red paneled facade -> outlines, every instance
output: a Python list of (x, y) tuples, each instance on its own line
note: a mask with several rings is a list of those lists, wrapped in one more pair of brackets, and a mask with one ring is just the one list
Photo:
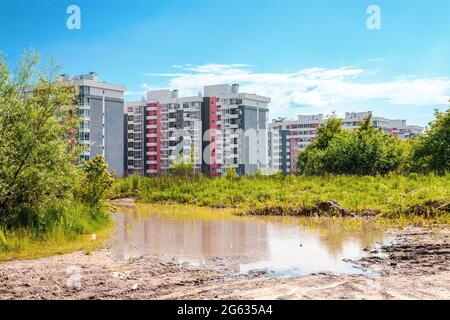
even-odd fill
[(210, 176), (215, 177), (219, 176), (218, 170), (220, 169), (220, 165), (218, 162), (218, 131), (221, 129), (218, 124), (219, 118), (220, 120), (218, 113), (219, 109), (218, 102), (218, 97), (211, 97), (209, 100), (210, 105), (209, 108), (209, 112), (210, 146)]
[(161, 106), (159, 102), (157, 103), (148, 103), (146, 110), (146, 158), (146, 170), (148, 175), (153, 176), (161, 176), (161, 114)]

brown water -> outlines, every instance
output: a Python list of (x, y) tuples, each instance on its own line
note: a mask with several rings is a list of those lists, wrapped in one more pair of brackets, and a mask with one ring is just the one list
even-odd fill
[(126, 260), (147, 255), (158, 255), (161, 259), (182, 264), (186, 263), (197, 266), (203, 265), (217, 268), (230, 269), (238, 273), (246, 273), (254, 271), (266, 271), (272, 274), (285, 274), (302, 275), (321, 272), (326, 272), (350, 274), (367, 273), (348, 261), (362, 258), (365, 254), (363, 249), (370, 245), (386, 241), (387, 237), (384, 231), (364, 220), (299, 218), (291, 217), (235, 217), (229, 211), (183, 206), (167, 206), (139, 205), (133, 208), (122, 208), (113, 217), (118, 227), (112, 242), (112, 250), (117, 259)]

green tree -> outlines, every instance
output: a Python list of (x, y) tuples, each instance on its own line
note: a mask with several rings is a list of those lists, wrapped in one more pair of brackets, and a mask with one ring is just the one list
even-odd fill
[(49, 68), (38, 69), (40, 61), (39, 55), (33, 51), (27, 51), (23, 57), (15, 72), (11, 73), (4, 59), (0, 56), (0, 214), (4, 216), (15, 210), (25, 208), (41, 206), (59, 199), (65, 198), (74, 185), (76, 154), (73, 150), (74, 135), (78, 126), (78, 120), (74, 104), (74, 89), (63, 85), (57, 78), (58, 69), (52, 62)]
[(367, 175), (385, 174), (399, 169), (404, 160), (404, 148), (401, 142), (395, 137), (387, 135), (379, 129), (373, 128), (371, 116), (368, 116), (357, 131), (350, 131), (342, 130), (340, 121), (333, 119), (323, 127), (319, 131), (317, 139), (307, 148), (305, 152), (300, 154), (297, 166), (300, 173), (305, 174), (319, 175), (326, 174), (344, 174)]
[(418, 141), (414, 149), (412, 159), (412, 165), (415, 170), (426, 172), (434, 172), (441, 175), (450, 171), (450, 108), (445, 112), (435, 111), (435, 120), (429, 124), (429, 128), (423, 135), (419, 137)]
[(395, 137), (386, 134), (379, 129), (373, 128), (371, 116), (369, 116), (355, 132), (346, 132), (336, 136), (325, 151), (322, 159), (324, 168), (327, 173), (342, 174), (368, 175), (385, 174), (397, 170), (402, 161), (402, 150), (400, 147), (401, 142)]
[(342, 120), (337, 118), (334, 113), (326, 122), (323, 126), (319, 127), (317, 137), (311, 145), (314, 149), (324, 150), (328, 147), (329, 143), (337, 136), (342, 133), (343, 129), (342, 128), (343, 123)]
[(82, 168), (82, 172), (80, 191), (80, 199), (86, 204), (92, 207), (96, 207), (100, 205), (102, 200), (105, 199), (112, 186), (113, 182), (112, 175), (108, 171), (108, 166), (102, 155), (97, 155), (92, 160), (85, 162)]
[(310, 144), (309, 144), (304, 152), (300, 152), (298, 156), (297, 165), (298, 172), (301, 174), (305, 174), (318, 173), (322, 171), (322, 165), (320, 161), (318, 156), (326, 149), (332, 140), (343, 132), (342, 125), (342, 120), (338, 119), (334, 113), (326, 122), (323, 126), (319, 127), (316, 139)]

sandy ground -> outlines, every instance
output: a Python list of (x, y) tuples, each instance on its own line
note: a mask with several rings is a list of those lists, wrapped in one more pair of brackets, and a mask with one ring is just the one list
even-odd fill
[(66, 255), (30, 261), (16, 261), (0, 264), (0, 299), (450, 299), (450, 228), (442, 228), (438, 230), (417, 228), (408, 228), (401, 231), (396, 231), (394, 243), (380, 248), (367, 248), (370, 256), (359, 262), (361, 267), (379, 271), (378, 276), (317, 274), (298, 278), (288, 277), (271, 278), (260, 273), (238, 278), (230, 272), (164, 263), (152, 256), (121, 263), (114, 261), (107, 249), (95, 252), (91, 256), (80, 252)]

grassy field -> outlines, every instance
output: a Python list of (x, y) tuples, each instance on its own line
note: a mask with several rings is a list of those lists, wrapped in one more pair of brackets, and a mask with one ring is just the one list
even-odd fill
[[(117, 180), (113, 188), (113, 197), (117, 198), (134, 197), (140, 202), (147, 203), (168, 203), (191, 204), (201, 206), (235, 208), (242, 213), (257, 208), (268, 208), (278, 206), (289, 208), (297, 206), (314, 207), (318, 202), (331, 200), (337, 202), (340, 206), (357, 213), (371, 209), (386, 217), (398, 217), (417, 214), (426, 216), (438, 214), (435, 210), (431, 210), (429, 204), (438, 202), (442, 205), (450, 203), (450, 174), (443, 176), (410, 174), (409, 176), (394, 175), (382, 176), (337, 176), (315, 177), (292, 176), (284, 177), (277, 176), (267, 177), (250, 177), (230, 179), (221, 178), (213, 179), (202, 177), (187, 179), (172, 177), (164, 177), (156, 179), (135, 177)], [(448, 215), (448, 205), (446, 211), (438, 213)]]
[[(46, 218), (44, 221), (31, 222), (27, 220), (36, 216), (36, 212), (31, 213), (23, 212), (19, 213), (24, 217), (18, 217), (18, 221), (23, 220), (27, 221), (24, 228), (19, 224), (8, 228), (0, 227), (0, 261), (15, 260), (33, 259), (83, 250), (88, 253), (102, 246), (103, 242), (108, 238), (112, 223), (109, 213), (104, 209), (91, 209), (79, 204), (63, 208), (59, 207), (45, 210)], [(96, 235), (93, 240), (92, 234)]]

